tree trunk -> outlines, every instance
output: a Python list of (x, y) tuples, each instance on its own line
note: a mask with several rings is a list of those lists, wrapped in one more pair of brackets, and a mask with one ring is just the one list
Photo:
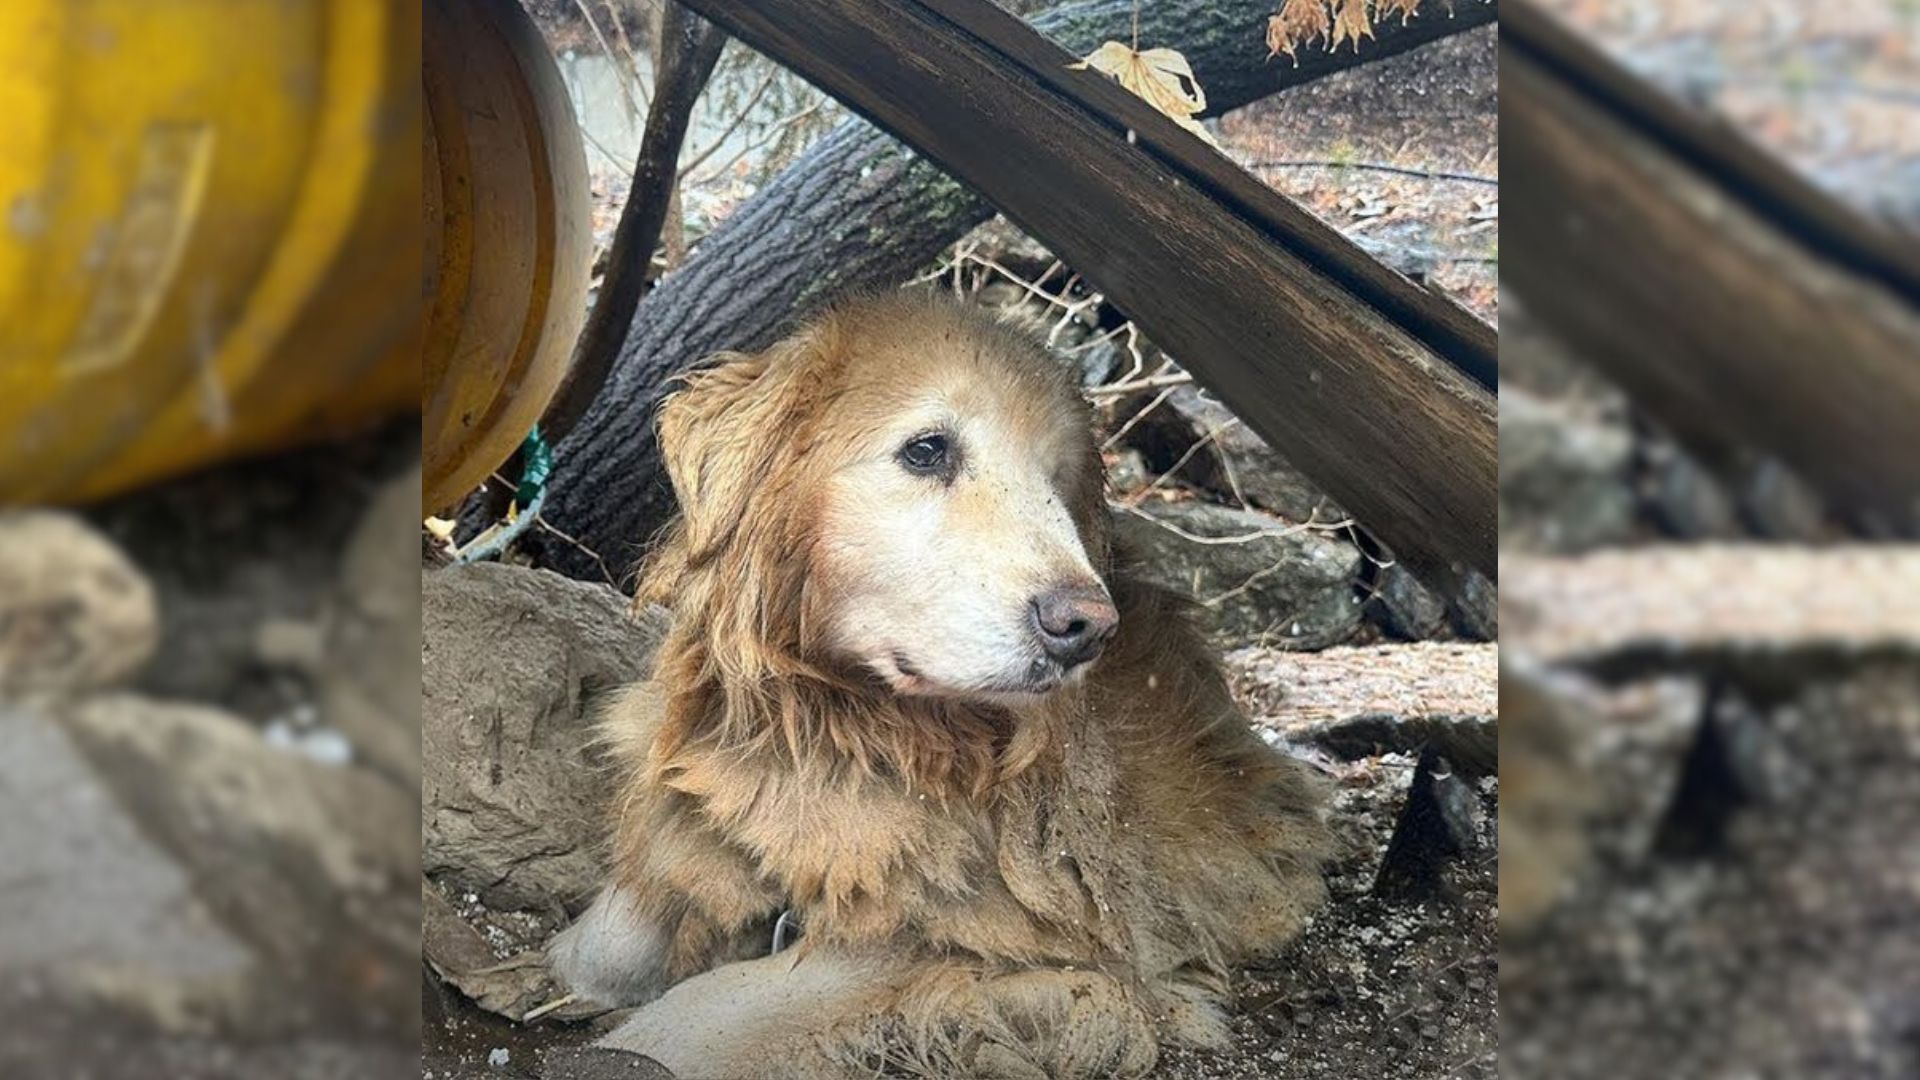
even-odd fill
[[(671, 377), (718, 350), (759, 348), (775, 339), (793, 320), (832, 296), (867, 287), (897, 284), (935, 259), (943, 249), (994, 214), (991, 204), (864, 121), (842, 124), (737, 211), (646, 298), (610, 379), (571, 437), (558, 447), (546, 518), (616, 568), (630, 568), (645, 542), (673, 513), (673, 498), (659, 463), (651, 414)], [(1493, 20), (1497, 5), (1462, 1), (1450, 19), (1436, 7), (1406, 23), (1385, 19), (1360, 53), (1302, 49), (1300, 66), (1265, 56), (1264, 26), (1274, 7), (1270, 0), (1210, 0), (1206, 3), (1142, 5), (1139, 33), (1143, 46), (1172, 45), (1186, 53), (1216, 112), (1229, 110), (1280, 90), (1392, 55)], [(1106, 39), (1131, 36), (1132, 0), (1092, 0), (1052, 10), (1033, 23), (1072, 52), (1085, 53)], [(576, 576), (599, 578), (599, 561), (576, 546), (547, 541), (537, 553), (543, 564)]]

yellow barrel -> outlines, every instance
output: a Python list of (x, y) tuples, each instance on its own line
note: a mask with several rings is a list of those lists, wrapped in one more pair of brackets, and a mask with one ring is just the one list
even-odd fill
[(542, 413), (563, 376), (584, 315), (584, 297), (591, 253), (590, 201), (583, 145), (567, 92), (546, 45), (515, 0), (427, 0), (423, 61), (427, 122), (426, 206), (429, 315), (423, 363), (424, 505), (430, 512), (452, 505), (510, 456)]
[(0, 4), (0, 502), (82, 501), (221, 458), (287, 444), (410, 409), (419, 401), (421, 129), (418, 8), (385, 0), (7, 0)]

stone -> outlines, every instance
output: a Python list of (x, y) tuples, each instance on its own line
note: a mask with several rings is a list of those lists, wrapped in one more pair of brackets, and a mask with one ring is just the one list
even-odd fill
[(1224, 502), (1243, 503), (1268, 511), (1293, 522), (1342, 520), (1347, 514), (1224, 405), (1192, 385), (1180, 387), (1129, 435), (1131, 443), (1140, 448), (1156, 471), (1168, 471), (1201, 440), (1212, 434), (1212, 439), (1174, 472), (1174, 479), (1212, 493)]
[(597, 1047), (563, 1047), (548, 1051), (543, 1058), (545, 1080), (674, 1080), (674, 1074), (654, 1059), (646, 1056), (616, 1049)]
[(1629, 470), (1633, 448), (1631, 434), (1623, 423), (1607, 421), (1592, 413), (1564, 403), (1542, 399), (1518, 390), (1506, 390), (1500, 397), (1500, 505), (1502, 545), (1569, 555), (1626, 540), (1632, 533), (1636, 506)]
[[(324, 764), (269, 746), (245, 720), (212, 708), (153, 702), (130, 694), (108, 694), (71, 703), (60, 710), (65, 729), (85, 752), (95, 770), (152, 840), (191, 878), (194, 893), (227, 930), (250, 947), (260, 961), (220, 1014), (237, 1030), (344, 1030), (397, 1039), (417, 1038), (418, 853), (410, 825), (418, 813), (414, 797), (367, 770)], [(272, 992), (289, 984), (300, 993)]]
[(1650, 476), (1649, 509), (1654, 520), (1662, 529), (1676, 537), (1689, 540), (1725, 539), (1739, 537), (1745, 533), (1736, 502), (1723, 483), (1699, 462), (1676, 445), (1663, 439), (1649, 439), (1644, 450)]
[(0, 693), (69, 692), (109, 686), (132, 677), (148, 660), (156, 648), (159, 618), (154, 591), (147, 579), (118, 547), (80, 518), (57, 510), (0, 511)]
[(178, 862), (143, 832), (140, 824), (80, 752), (57, 718), (44, 709), (13, 702), (0, 709), (0, 849), (6, 852), (0, 875), (0, 985), (33, 980), (79, 988), (107, 981), (148, 980), (186, 985), (224, 982), (245, 971), (255, 960), (245, 941), (218, 923), (194, 893), (192, 880)]
[(346, 734), (357, 755), (410, 792), (418, 791), (421, 774), (421, 656), (420, 473), (417, 464), (385, 483), (376, 493), (341, 556), (338, 586), (327, 617), (324, 657), (314, 674), (323, 720)]
[[(1220, 648), (1263, 643), (1285, 649), (1315, 650), (1353, 639), (1361, 625), (1361, 604), (1355, 585), (1362, 558), (1356, 547), (1317, 531), (1301, 529), (1261, 514), (1194, 501), (1149, 504), (1115, 514), (1117, 536), (1143, 578), (1191, 598), (1200, 606), (1201, 624)], [(1235, 538), (1215, 544), (1196, 538)]]
[(1401, 563), (1394, 562), (1380, 569), (1368, 606), (1378, 623), (1390, 634), (1403, 640), (1413, 641), (1442, 639), (1452, 635), (1448, 602), (1429, 589)]
[(665, 624), (664, 615), (630, 618), (627, 598), (609, 587), (575, 581), (547, 571), (487, 563), (448, 567), (424, 575), (421, 721), (424, 870), (433, 880), (474, 892), (488, 907), (499, 910), (548, 910), (554, 905), (583, 906), (598, 883), (607, 777), (590, 745), (599, 695), (645, 678)]

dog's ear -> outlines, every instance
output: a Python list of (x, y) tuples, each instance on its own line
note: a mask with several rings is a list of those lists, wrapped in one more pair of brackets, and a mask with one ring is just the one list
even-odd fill
[(686, 377), (683, 387), (666, 400), (659, 415), (658, 430), (663, 459), (681, 510), (681, 538), (686, 559), (697, 564), (728, 542), (746, 514), (754, 493), (766, 483), (784, 444), (793, 405), (792, 385), (799, 358), (794, 344), (782, 343), (756, 355), (721, 354), (713, 365)]

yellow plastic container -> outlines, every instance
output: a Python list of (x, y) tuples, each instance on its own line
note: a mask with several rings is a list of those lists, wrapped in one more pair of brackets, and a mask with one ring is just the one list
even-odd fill
[(370, 0), (7, 0), (0, 4), (0, 502), (70, 502), (93, 498), (221, 458), (287, 444), (412, 408), (419, 399), (421, 240), (420, 15), (412, 4)]
[(545, 409), (565, 373), (582, 322), (592, 241), (585, 153), (568, 94), (542, 38), (515, 0), (426, 0), (427, 31), (422, 66), (426, 88), (427, 160), (425, 181), (430, 309), (423, 364), (424, 505), (430, 512), (452, 505), (510, 456)]

